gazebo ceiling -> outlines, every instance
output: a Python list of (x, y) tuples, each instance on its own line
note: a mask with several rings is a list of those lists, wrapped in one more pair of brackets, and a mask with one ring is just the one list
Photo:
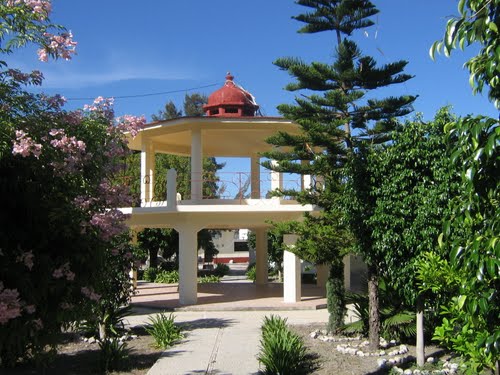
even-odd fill
[(136, 138), (130, 140), (129, 147), (134, 150), (141, 150), (141, 143), (149, 141), (153, 142), (156, 152), (163, 153), (189, 156), (191, 151), (191, 130), (201, 129), (203, 155), (207, 157), (248, 157), (256, 153), (273, 149), (265, 140), (279, 131), (296, 134), (300, 133), (298, 125), (287, 119), (274, 117), (240, 117), (236, 118), (220, 117), (183, 117), (175, 119), (148, 124), (145, 129), (141, 130)]

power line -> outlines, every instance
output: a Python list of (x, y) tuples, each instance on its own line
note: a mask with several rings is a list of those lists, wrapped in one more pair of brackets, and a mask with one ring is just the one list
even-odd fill
[[(214, 83), (208, 85), (200, 86), (196, 87), (169, 91), (154, 93), (153, 93), (130, 95), (115, 96), (112, 98), (117, 99), (123, 99), (134, 98), (154, 96), (160, 95), (171, 94), (175, 93), (191, 91), (220, 85), (220, 83)], [(67, 101), (81, 101), (85, 100), (86, 101), (95, 99), (95, 97), (79, 97), (75, 98), (67, 98)]]

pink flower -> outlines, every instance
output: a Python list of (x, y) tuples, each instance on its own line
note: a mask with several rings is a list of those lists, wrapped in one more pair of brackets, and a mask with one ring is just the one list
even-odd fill
[(73, 41), (73, 36), (71, 32), (66, 32), (56, 35), (46, 32), (44, 35), (46, 44), (44, 48), (39, 49), (38, 52), (39, 60), (45, 62), (48, 60), (48, 55), (51, 55), (57, 58), (62, 58), (69, 61), (76, 52), (75, 47), (76, 49), (77, 42)]
[(34, 256), (31, 250), (28, 252), (24, 252), (20, 257), (19, 255), (16, 259), (16, 261), (21, 262), (23, 262), (26, 267), (30, 270), (31, 270), (34, 265), (34, 264), (33, 260)]
[(52, 275), (52, 276), (56, 279), (62, 278), (64, 276), (63, 271), (61, 268), (59, 268), (55, 270), (54, 271)]
[(33, 314), (36, 310), (36, 307), (33, 305), (28, 305), (24, 307), (25, 311), (29, 314)]
[(3, 283), (0, 281), (0, 324), (5, 324), (10, 320), (20, 316), (21, 314), (21, 302), (19, 299), (19, 292), (15, 289), (4, 289)]
[(99, 301), (101, 297), (101, 295), (97, 293), (96, 294), (92, 288), (84, 287), (82, 287), (81, 290), (83, 295), (90, 299), (90, 300)]
[(132, 257), (132, 253), (130, 252), (126, 252), (124, 256), (126, 260), (127, 259), (131, 259)]
[(20, 155), (24, 157), (28, 157), (31, 153), (38, 159), (41, 153), (42, 145), (40, 144), (35, 144), (32, 138), (27, 136), (27, 133), (22, 130), (16, 130), (16, 139), (13, 143), (13, 152), (12, 150), (13, 155)]
[(66, 279), (69, 281), (73, 281), (75, 277), (75, 273), (74, 273), (70, 271), (69, 270), (66, 274)]
[(117, 249), (112, 249), (111, 252), (111, 254), (115, 256), (119, 254), (119, 250)]

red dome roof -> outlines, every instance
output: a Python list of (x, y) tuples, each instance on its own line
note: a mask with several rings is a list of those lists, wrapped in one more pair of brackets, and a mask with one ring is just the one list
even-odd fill
[(254, 97), (248, 92), (233, 82), (234, 77), (229, 72), (226, 77), (226, 81), (223, 87), (211, 94), (208, 99), (208, 103), (203, 106), (207, 116), (232, 117), (254, 116), (256, 111), (259, 107), (256, 103)]

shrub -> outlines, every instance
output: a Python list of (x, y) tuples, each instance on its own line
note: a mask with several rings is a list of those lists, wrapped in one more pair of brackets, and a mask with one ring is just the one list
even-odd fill
[(290, 331), (286, 323), (286, 319), (272, 315), (269, 317), (265, 317), (261, 330), (262, 334), (260, 344), (260, 351), (258, 355), (258, 359), (265, 367), (264, 374), (270, 375), (289, 374), (300, 374), (307, 373), (310, 366), (310, 360), (306, 349), (302, 339), (296, 334)]
[(171, 346), (176, 341), (182, 338), (181, 329), (175, 325), (174, 320), (174, 316), (171, 312), (168, 316), (164, 313), (160, 313), (150, 318), (150, 324), (144, 328), (155, 340), (155, 346), (159, 348), (165, 349)]
[(222, 277), (228, 274), (229, 274), (230, 270), (229, 266), (227, 264), (223, 263), (217, 263), (215, 270), (215, 275)]
[(159, 283), (173, 284), (179, 282), (179, 272), (177, 271), (162, 271), (157, 274), (157, 275), (154, 282)]
[(247, 278), (253, 281), (254, 283), (256, 280), (256, 265), (254, 264), (250, 264), (247, 269), (246, 274)]
[(101, 370), (107, 373), (107, 372), (119, 369), (123, 367), (125, 361), (128, 357), (129, 350), (126, 343), (120, 342), (117, 337), (108, 338), (99, 341), (100, 353), (99, 362)]
[(155, 282), (158, 272), (159, 272), (157, 268), (154, 268), (150, 267), (145, 270), (144, 271), (144, 276), (143, 274), (144, 280), (145, 280), (149, 282)]
[(198, 278), (198, 283), (219, 283), (221, 278), (221, 277), (214, 275), (206, 275), (208, 276), (203, 276)]

